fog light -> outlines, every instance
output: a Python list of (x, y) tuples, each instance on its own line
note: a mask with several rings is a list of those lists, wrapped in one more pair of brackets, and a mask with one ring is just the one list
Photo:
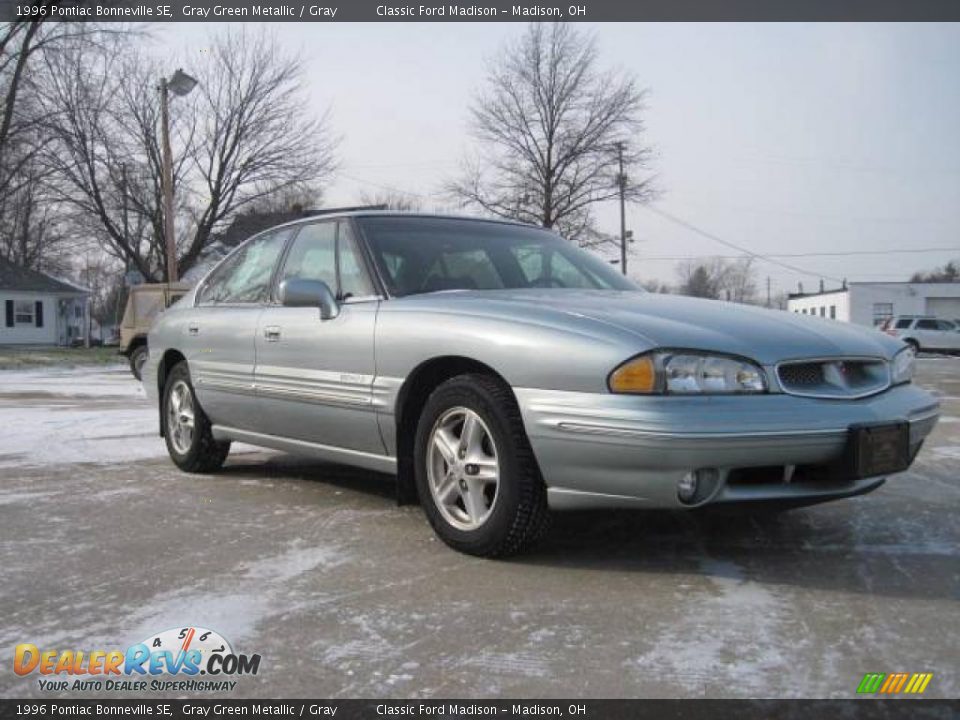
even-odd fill
[(698, 496), (698, 491), (701, 498), (709, 495), (719, 479), (719, 471), (714, 468), (702, 468), (689, 472), (678, 482), (677, 491), (679, 500), (685, 504), (692, 504)]
[(695, 496), (698, 488), (699, 483), (698, 472), (694, 471), (687, 474), (678, 482), (677, 491), (679, 500), (686, 504), (691, 502)]

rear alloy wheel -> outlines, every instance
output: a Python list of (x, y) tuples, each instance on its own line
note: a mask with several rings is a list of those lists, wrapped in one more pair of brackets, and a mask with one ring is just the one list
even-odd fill
[(148, 349), (146, 345), (139, 345), (129, 354), (129, 363), (131, 371), (134, 376), (138, 381), (142, 381), (142, 369), (148, 358)]
[(169, 455), (176, 465), (184, 471), (201, 473), (212, 472), (222, 467), (229, 452), (230, 443), (218, 441), (213, 437), (210, 422), (200, 406), (191, 383), (187, 363), (181, 362), (172, 369), (167, 377), (162, 402), (162, 419), (164, 435)]
[(491, 557), (511, 555), (525, 550), (544, 534), (549, 522), (545, 487), (524, 429), (516, 402), (510, 389), (492, 377), (471, 374), (456, 377), (440, 385), (429, 397), (419, 420), (415, 445), (416, 482), (422, 505), (430, 523), (440, 538), (453, 548), (470, 554)]

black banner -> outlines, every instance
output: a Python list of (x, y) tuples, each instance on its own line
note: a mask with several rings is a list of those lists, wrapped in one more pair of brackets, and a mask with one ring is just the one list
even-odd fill
[(535, 4), (528, 1), (492, 0), (458, 3), (368, 0), (352, 0), (340, 3), (328, 0), (103, 0), (0, 0), (1, 19), (7, 21), (42, 17), (53, 21), (202, 22), (208, 21), (267, 22), (425, 22), (461, 22), (468, 21), (526, 22), (536, 20), (611, 22), (654, 21), (960, 21), (960, 2), (949, 0), (578, 0), (552, 3), (548, 0)]
[(816, 718), (915, 720), (954, 718), (960, 713), (960, 701), (912, 699), (884, 700), (865, 699), (855, 700), (567, 700), (251, 700), (55, 700), (0, 700), (0, 718), (116, 717), (135, 718), (207, 718), (238, 717), (297, 718), (336, 718), (340, 720), (366, 720), (393, 718), (473, 718), (484, 717), (517, 718), (550, 718), (600, 720), (668, 720), (672, 719), (709, 720), (732, 718), (739, 720), (784, 720)]

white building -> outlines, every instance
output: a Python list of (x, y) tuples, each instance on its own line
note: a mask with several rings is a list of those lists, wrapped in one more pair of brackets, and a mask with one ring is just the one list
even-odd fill
[(790, 294), (788, 301), (788, 311), (803, 314), (808, 314), (873, 327), (896, 315), (930, 315), (945, 319), (960, 320), (960, 283), (860, 282), (853, 282), (843, 288), (808, 294)]
[(73, 286), (39, 272), (19, 267), (0, 258), (0, 345), (69, 345), (76, 340), (84, 338), (88, 324), (89, 292)]

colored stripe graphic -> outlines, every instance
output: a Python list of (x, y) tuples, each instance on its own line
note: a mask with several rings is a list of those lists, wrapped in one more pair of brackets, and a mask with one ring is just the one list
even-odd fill
[(890, 695), (902, 693), (907, 694), (922, 694), (932, 679), (934, 673), (912, 673), (899, 672), (890, 674), (880, 673), (866, 673), (858, 686), (856, 692), (862, 694), (873, 694), (877, 693)]

